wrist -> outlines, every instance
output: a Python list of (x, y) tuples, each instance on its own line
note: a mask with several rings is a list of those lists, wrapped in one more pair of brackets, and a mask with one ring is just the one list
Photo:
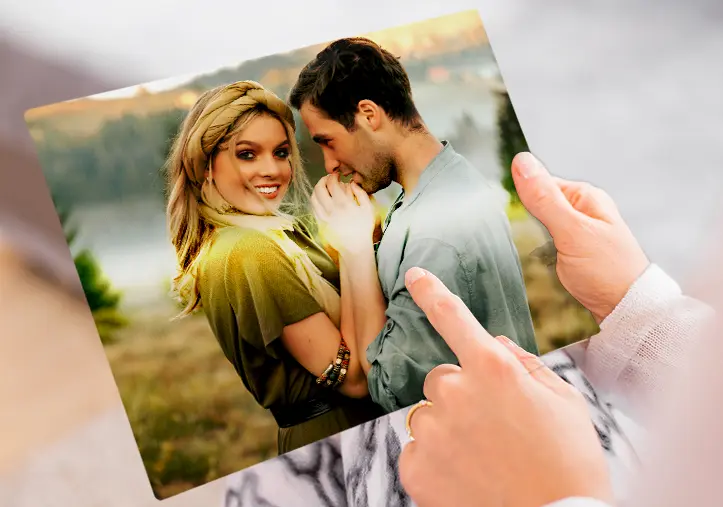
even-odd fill
[(374, 257), (374, 243), (369, 239), (364, 239), (360, 238), (359, 240), (348, 242), (339, 248), (338, 252), (341, 259), (352, 260), (360, 258)]
[(598, 325), (604, 321), (615, 311), (637, 283), (649, 270), (652, 264), (646, 259), (645, 263), (640, 263), (636, 270), (632, 271), (626, 282), (622, 284), (614, 293), (607, 304), (591, 312)]

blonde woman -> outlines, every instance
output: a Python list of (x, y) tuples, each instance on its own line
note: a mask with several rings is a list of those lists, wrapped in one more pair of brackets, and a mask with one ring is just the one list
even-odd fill
[(261, 406), (270, 410), (279, 426), (278, 449), (279, 455), (375, 418), (383, 412), (369, 399), (366, 378), (357, 360), (350, 303), (344, 296), (343, 277), (327, 252), (313, 239), (311, 221), (303, 219), (311, 188), (300, 161), (292, 112), (283, 101), (257, 83), (246, 80), (210, 90), (201, 96), (186, 117), (167, 163), (169, 194), (167, 216), (172, 241), (177, 253), (179, 272), (173, 287), (185, 306), (181, 317), (202, 309), (226, 357), (234, 366), (246, 388)]

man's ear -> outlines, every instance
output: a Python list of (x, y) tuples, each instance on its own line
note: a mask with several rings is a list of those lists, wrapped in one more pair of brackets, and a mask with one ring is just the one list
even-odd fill
[(384, 111), (374, 102), (367, 99), (359, 101), (357, 108), (357, 122), (365, 124), (370, 130), (375, 131), (381, 128), (385, 115)]

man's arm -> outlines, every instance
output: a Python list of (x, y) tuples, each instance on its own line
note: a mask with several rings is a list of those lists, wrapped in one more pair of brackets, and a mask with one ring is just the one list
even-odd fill
[[(377, 326), (381, 322), (383, 327), (370, 343), (365, 352), (369, 363), (368, 378), (369, 391), (373, 400), (389, 412), (399, 410), (423, 399), (423, 385), (427, 373), (436, 366), (447, 363), (456, 364), (457, 359), (445, 342), (429, 322), (425, 315), (412, 299), (405, 286), (405, 273), (412, 267), (421, 267), (436, 275), (455, 294), (466, 304), (470, 304), (472, 286), (464, 257), (451, 245), (435, 239), (416, 239), (408, 244), (385, 314), (385, 322), (375, 320)], [(365, 301), (359, 301), (360, 306), (365, 309)]]

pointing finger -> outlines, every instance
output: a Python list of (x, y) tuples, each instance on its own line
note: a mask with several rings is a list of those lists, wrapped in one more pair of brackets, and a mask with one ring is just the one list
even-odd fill
[(466, 363), (475, 363), (481, 361), (498, 359), (510, 354), (502, 345), (495, 340), (479, 323), (461, 299), (450, 292), (436, 276), (425, 270), (415, 267), (406, 272), (406, 285), (414, 301), (424, 312), (432, 325), (443, 338), (457, 357), (460, 364), (463, 368)]

